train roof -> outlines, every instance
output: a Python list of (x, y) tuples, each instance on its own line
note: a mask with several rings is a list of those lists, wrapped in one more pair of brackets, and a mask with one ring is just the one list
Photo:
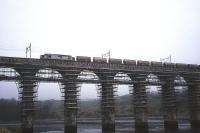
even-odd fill
[(50, 55), (63, 56), (72, 56), (70, 55), (57, 54), (46, 53), (42, 55)]

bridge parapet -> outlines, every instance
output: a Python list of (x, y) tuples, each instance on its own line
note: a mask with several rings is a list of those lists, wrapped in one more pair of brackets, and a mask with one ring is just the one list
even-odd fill
[(158, 67), (159, 65), (160, 69), (156, 71), (174, 71), (176, 72), (180, 71), (193, 72), (200, 72), (200, 68), (198, 65), (194, 64), (188, 64), (176, 63), (178, 64), (170, 63), (163, 63), (157, 62), (151, 61), (153, 62), (138, 60), (136, 64), (134, 60), (130, 60), (124, 59), (123, 61), (120, 59), (112, 59), (112, 61), (108, 62), (104, 59), (100, 61), (100, 57), (98, 60), (97, 58), (99, 57), (94, 57), (92, 61), (91, 57), (79, 56), (76, 61), (61, 60), (49, 59), (36, 59), (8, 57), (0, 57), (0, 66), (11, 67), (16, 66), (21, 67), (19, 66), (23, 67), (28, 65), (30, 67), (35, 67), (39, 68), (43, 67), (56, 68), (54, 67), (65, 68), (69, 67), (80, 68), (93, 69), (105, 69), (120, 70), (118, 69), (125, 71), (155, 71)]
[(163, 63), (161, 62), (151, 61), (150, 64), (150, 66), (157, 67), (162, 67), (163, 65)]

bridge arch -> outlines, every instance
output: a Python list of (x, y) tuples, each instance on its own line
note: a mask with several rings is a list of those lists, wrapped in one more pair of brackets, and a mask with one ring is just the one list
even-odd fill
[[(0, 70), (0, 81), (3, 81), (2, 84), (4, 81), (9, 83), (12, 87), (14, 87), (13, 82), (15, 83), (17, 88), (16, 91), (13, 91), (17, 94), (18, 94), (18, 97), (17, 97), (13, 95), (13, 97), (20, 99), (20, 93), (22, 90), (23, 89), (19, 88), (19, 84), (18, 80), (19, 81), (21, 77), (17, 70), (13, 69), (15, 68), (7, 67), (1, 67)], [(6, 87), (7, 89), (6, 91), (2, 91), (5, 92), (10, 92), (7, 90), (10, 89)], [(12, 94), (14, 93), (10, 93), (9, 95)], [(8, 84), (7, 85), (8, 87)], [(18, 90), (18, 93), (17, 92)]]
[(17, 77), (21, 75), (17, 72), (18, 71), (14, 69), (16, 68), (6, 67), (0, 67), (0, 76), (12, 77), (16, 77), (17, 75)]
[(85, 80), (84, 79), (88, 80), (86, 79), (91, 80), (92, 83), (92, 80), (99, 80), (99, 76), (97, 75), (95, 71), (87, 70), (82, 70), (78, 76), (78, 80), (79, 79)]
[[(83, 118), (87, 120), (91, 120), (90, 119), (95, 117), (99, 119), (100, 119), (101, 114), (100, 98), (101, 93), (100, 89), (99, 76), (94, 72), (96, 71), (86, 70), (88, 69), (82, 69), (78, 75), (77, 79), (79, 88), (79, 93), (78, 106), (79, 106), (77, 119), (79, 119), (79, 121), (82, 121)], [(90, 108), (87, 107), (90, 105)], [(78, 124), (78, 128), (80, 128), (79, 126)]]
[[(18, 81), (20, 77), (19, 73), (13, 68), (9, 67), (0, 67), (0, 91), (1, 95), (0, 100), (0, 106), (1, 110), (0, 115), (0, 121), (20, 121), (20, 103), (19, 105), (20, 97), (20, 90), (19, 86)], [(10, 107), (12, 108), (9, 108)]]
[[(38, 82), (38, 88), (42, 83), (42, 85), (46, 84), (46, 85), (50, 83), (45, 83), (50, 81), (51, 83), (49, 84), (54, 84), (54, 88), (55, 86), (55, 82), (57, 85), (57, 82), (61, 91), (62, 87), (61, 89), (61, 84), (60, 82), (63, 78), (61, 74), (56, 69), (48, 68), (42, 68), (44, 69), (39, 69), (35, 75), (36, 79)], [(49, 85), (50, 89), (52, 86)], [(47, 85), (46, 87), (48, 87)], [(46, 91), (48, 91), (47, 89)]]
[(36, 114), (36, 119), (45, 119), (49, 118), (54, 119), (62, 119), (64, 114), (63, 113), (63, 106), (62, 87), (61, 82), (60, 82), (63, 78), (61, 74), (56, 69), (48, 68), (41, 68), (43, 69), (39, 69), (35, 75), (35, 77), (38, 83), (37, 89), (37, 93), (36, 106), (37, 107)]
[[(130, 77), (127, 73), (123, 72), (117, 72), (114, 77), (114, 81), (116, 81), (116, 83), (114, 86), (115, 94), (115, 103), (116, 117), (128, 117), (133, 116), (133, 105), (132, 103), (133, 99), (132, 95), (133, 91), (133, 86), (132, 81)], [(120, 82), (120, 84), (118, 83), (117, 82)]]
[(159, 118), (159, 119), (163, 117), (162, 106), (162, 97), (161, 92), (162, 90), (159, 77), (155, 74), (153, 73), (149, 73), (146, 78), (147, 83), (146, 88), (148, 103), (148, 115), (150, 120), (152, 118), (150, 117), (155, 117)]
[(45, 80), (46, 78), (48, 82), (50, 80), (53, 82), (58, 82), (58, 80), (63, 78), (61, 74), (56, 69), (48, 68), (42, 68), (44, 69), (39, 69), (36, 74), (36, 79), (37, 77), (40, 81), (40, 77), (44, 82)]
[[(80, 87), (80, 99), (84, 100), (85, 99), (92, 99), (92, 96), (94, 99), (94, 97), (96, 98), (100, 96), (99, 84), (98, 81), (100, 80), (98, 75), (93, 71), (87, 70), (82, 70), (78, 76), (77, 79), (79, 81), (81, 81), (79, 85)], [(88, 95), (88, 97), (85, 97), (85, 95)], [(89, 91), (85, 89), (88, 88), (89, 90)], [(91, 94), (93, 93), (96, 95)], [(96, 89), (91, 89), (94, 88)]]
[(175, 81), (174, 79), (175, 87), (176, 97), (177, 111), (178, 119), (189, 119), (190, 115), (189, 114), (189, 103), (188, 84), (184, 77), (181, 75), (177, 75)]

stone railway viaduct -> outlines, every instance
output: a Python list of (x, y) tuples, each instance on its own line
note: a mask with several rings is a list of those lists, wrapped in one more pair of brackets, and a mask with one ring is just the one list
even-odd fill
[[(167, 63), (143, 61), (112, 59), (107, 60), (105, 59), (100, 59), (96, 60), (95, 58), (77, 56), (75, 60), (42, 59), (7, 57), (0, 57), (0, 80), (10, 80), (18, 82), (19, 91), (21, 103), (22, 125), (22, 133), (33, 133), (33, 120), (35, 108), (35, 99), (37, 91), (37, 83), (41, 81), (58, 82), (62, 85), (62, 91), (64, 99), (64, 133), (77, 133), (77, 124), (76, 120), (78, 107), (77, 103), (78, 97), (78, 84), (83, 82), (98, 83), (100, 87), (100, 91), (102, 115), (102, 132), (115, 133), (115, 100), (114, 85), (119, 84), (128, 84), (133, 86), (133, 93), (132, 95), (133, 99), (132, 103), (134, 108), (133, 114), (135, 118), (135, 130), (148, 131), (148, 114), (146, 89), (145, 85), (160, 85), (162, 89), (161, 88), (163, 110), (164, 126), (166, 130), (169, 129), (178, 130), (177, 112), (175, 88), (176, 83), (174, 81), (178, 75), (179, 76), (183, 77), (188, 88), (188, 93), (191, 127), (196, 128), (200, 127), (200, 66), (193, 64)], [(87, 79), (79, 79), (78, 76), (85, 70), (92, 72), (99, 78), (97, 80)], [(116, 73), (123, 73), (129, 76), (131, 80), (119, 80), (115, 79)], [(147, 81), (147, 76), (151, 74), (156, 75), (159, 80), (157, 81)], [(38, 72), (41, 75), (50, 75), (45, 78), (41, 76), (38, 76)], [(41, 70), (52, 70), (47, 72)]]

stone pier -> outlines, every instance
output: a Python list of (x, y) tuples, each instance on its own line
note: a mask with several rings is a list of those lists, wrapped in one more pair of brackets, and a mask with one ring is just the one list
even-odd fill
[(134, 109), (135, 125), (135, 131), (138, 133), (147, 133), (148, 131), (148, 111), (147, 102), (146, 85), (146, 75), (144, 74), (139, 74), (134, 77), (132, 77), (132, 80), (135, 81), (133, 91), (133, 101)]
[(115, 133), (115, 106), (114, 93), (114, 89), (113, 85), (114, 75), (111, 73), (101, 73), (99, 76), (99, 77), (103, 82), (101, 84), (101, 103), (102, 119), (102, 132), (105, 133)]
[(189, 103), (190, 117), (192, 132), (194, 133), (198, 133), (200, 130), (200, 75), (186, 75), (186, 80), (188, 84), (188, 89)]
[(64, 133), (77, 133), (77, 120), (78, 102), (78, 95), (79, 97), (78, 91), (79, 93), (78, 86), (76, 80), (80, 72), (76, 70), (67, 70), (69, 71), (60, 72), (63, 77), (64, 80), (62, 84), (63, 87), (61, 89), (63, 94), (64, 100)]
[(169, 133), (174, 132), (174, 133), (178, 131), (178, 126), (177, 113), (176, 98), (176, 94), (174, 86), (174, 81), (176, 76), (170, 75), (162, 75), (161, 78), (160, 78), (163, 84), (162, 83), (162, 88), (161, 92), (162, 94), (162, 100), (164, 123), (164, 127), (166, 132)]
[(37, 83), (34, 79), (35, 74), (36, 72), (24, 69), (22, 70), (18, 70), (21, 76), (21, 79), (19, 83), (19, 98), (21, 99), (21, 103), (22, 119), (22, 133), (33, 133), (33, 124), (35, 108), (35, 99), (37, 96)]

